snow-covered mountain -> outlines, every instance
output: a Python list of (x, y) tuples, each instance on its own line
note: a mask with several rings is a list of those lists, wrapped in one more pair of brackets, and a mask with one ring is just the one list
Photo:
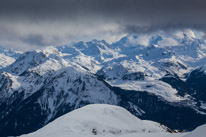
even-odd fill
[[(54, 47), (48, 47), (42, 50), (31, 51), (19, 54), (17, 59), (11, 54), (7, 54), (6, 49), (2, 55), (13, 59), (14, 63), (3, 66), (0, 72), (0, 136), (17, 135), (32, 132), (44, 126), (60, 116), (88, 104), (111, 104), (123, 107), (139, 118), (155, 121), (163, 124), (173, 129), (186, 130), (192, 130), (198, 126), (206, 123), (206, 88), (205, 84), (206, 76), (206, 57), (206, 45), (204, 39), (193, 38), (186, 35), (182, 37), (172, 37), (156, 34), (148, 39), (147, 45), (140, 41), (141, 36), (133, 35), (129, 35), (114, 43), (110, 44), (103, 40), (101, 41), (95, 40), (88, 42), (80, 42), (69, 45)], [(6, 61), (10, 59), (6, 58)]]
[[(131, 96), (147, 93), (152, 96), (154, 95), (161, 99), (165, 103), (173, 106), (177, 104), (182, 107), (192, 108), (197, 114), (206, 115), (205, 103), (206, 105), (206, 98), (204, 97), (206, 88), (202, 82), (204, 83), (205, 73), (199, 72), (203, 75), (200, 81), (198, 75), (190, 75), (196, 70), (203, 70), (206, 62), (206, 47), (204, 39), (200, 39), (193, 37), (191, 37), (185, 34), (181, 37), (174, 37), (157, 34), (148, 38), (148, 43), (147, 45), (140, 43), (141, 36), (133, 35), (129, 35), (112, 44), (109, 44), (104, 41), (100, 41), (94, 40), (90, 42), (80, 42), (72, 45), (56, 47), (63, 53), (64, 53), (63, 58), (68, 61), (77, 63), (87, 70), (97, 75), (111, 86), (120, 88), (124, 90), (142, 91), (137, 93), (128, 92), (126, 96)], [(131, 104), (136, 104), (140, 102), (133, 100)], [(141, 111), (139, 112), (134, 112), (138, 115), (142, 115)], [(193, 77), (197, 77), (197, 79), (192, 81)], [(179, 126), (180, 124), (177, 119), (176, 120)], [(145, 110), (144, 105), (141, 109)], [(149, 117), (143, 117), (147, 119)], [(172, 124), (170, 126), (174, 128)], [(140, 104), (137, 105), (139, 108)]]
[(79, 109), (73, 111), (67, 114), (62, 116), (44, 127), (33, 133), (26, 135), (22, 135), (22, 137), (43, 137), (47, 136), (54, 137), (87, 137), (94, 136), (119, 137), (126, 137), (137, 136), (135, 137), (142, 136), (148, 136), (152, 137), (157, 136), (159, 137), (164, 136), (169, 136), (173, 135), (175, 137), (183, 135), (179, 133), (171, 133), (172, 131), (166, 127), (159, 124), (155, 122), (145, 120), (141, 120), (136, 117), (123, 108), (115, 106), (102, 104), (94, 104), (92, 105), (88, 105)]
[[(2, 72), (0, 77), (1, 81), (1, 101), (0, 105), (1, 123), (0, 130), (2, 134), (11, 133), (22, 134), (22, 133), (35, 130), (43, 126), (52, 120), (65, 113), (85, 105), (93, 103), (97, 103), (118, 104), (118, 98), (110, 88), (105, 85), (103, 81), (101, 81), (93, 74), (84, 69), (78, 65), (70, 63), (61, 58), (61, 54), (54, 48), (51, 47), (42, 51), (38, 51), (28, 52), (21, 55), (13, 64), (6, 68), (7, 72)], [(41, 122), (38, 121), (41, 119)]]
[(15, 60), (14, 58), (7, 56), (3, 54), (0, 54), (0, 69), (4, 68), (9, 65), (13, 63)]
[(9, 65), (13, 63), (15, 60), (16, 59), (18, 58), (21, 53), (22, 52), (18, 52), (11, 49), (6, 49), (0, 46), (0, 69), (4, 68)]
[(0, 54), (3, 54), (10, 57), (17, 59), (19, 56), (20, 55), (23, 53), (20, 51), (16, 51), (12, 49), (4, 48), (4, 47), (0, 45)]
[[(112, 44), (109, 44), (104, 41), (100, 41), (94, 40), (90, 42), (80, 42), (73, 45), (56, 47), (63, 53), (64, 53), (63, 58), (72, 62), (76, 62), (83, 67), (93, 73), (95, 73), (105, 79), (110, 85), (120, 87), (129, 90), (137, 90), (141, 91), (145, 90), (152, 93), (162, 97), (169, 101), (178, 101), (184, 99), (180, 96), (176, 96), (179, 90), (174, 89), (168, 83), (161, 80), (160, 79), (169, 74), (172, 75), (177, 75), (181, 80), (185, 81), (188, 74), (193, 70), (199, 67), (202, 67), (206, 61), (205, 55), (206, 53), (206, 48), (204, 40), (199, 39), (195, 38), (190, 38), (185, 35), (184, 38), (175, 38), (176, 44), (178, 43), (178, 45), (174, 45), (166, 46), (162, 44), (165, 39), (173, 39), (171, 38), (163, 38), (157, 35), (151, 37), (148, 45), (146, 46), (138, 43), (138, 36), (134, 35), (129, 35), (116, 42)], [(155, 85), (150, 88), (144, 88), (147, 87), (151, 87), (151, 85)]]

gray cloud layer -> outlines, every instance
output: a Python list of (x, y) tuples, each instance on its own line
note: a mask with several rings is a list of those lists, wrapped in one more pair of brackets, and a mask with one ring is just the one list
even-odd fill
[[(22, 45), (17, 48), (31, 46), (41, 46), (57, 44), (63, 44), (73, 40), (92, 38), (110, 38), (111, 40), (117, 38), (121, 34), (130, 33), (149, 32), (159, 30), (168, 30), (190, 28), (205, 31), (206, 29), (206, 0), (0, 0), (0, 43), (8, 45)], [(10, 41), (6, 40), (10, 38)]]

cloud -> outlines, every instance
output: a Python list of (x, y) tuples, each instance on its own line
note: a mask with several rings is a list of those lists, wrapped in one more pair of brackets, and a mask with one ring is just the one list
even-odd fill
[(172, 31), (188, 29), (194, 29), (204, 31), (206, 31), (206, 20), (205, 16), (206, 12), (206, 0), (17, 0), (0, 0), (0, 44), (2, 45), (10, 43), (9, 47), (17, 47), (21, 49), (21, 46), (16, 46), (17, 44), (21, 44), (28, 48), (27, 49), (37, 48), (50, 45), (66, 44), (72, 41), (87, 40), (94, 38), (107, 39), (111, 41), (117, 40), (121, 36), (128, 33), (149, 33), (161, 30), (168, 32)]
[(171, 38), (165, 38), (157, 43), (161, 46), (177, 46), (178, 44), (179, 43), (175, 40)]
[(133, 36), (129, 36), (128, 42), (133, 46), (136, 46), (137, 44), (137, 43), (144, 46), (148, 46), (149, 45), (149, 41), (151, 37), (150, 35), (137, 35), (139, 36), (134, 38)]
[(52, 21), (54, 22), (46, 21), (40, 21), (36, 22), (28, 21), (22, 21), (16, 20), (15, 22), (11, 21), (3, 20), (5, 21), (0, 22), (0, 45), (13, 48), (19, 50), (31, 50), (44, 47), (44, 46), (59, 45), (63, 45), (82, 40), (87, 41), (87, 40), (98, 39), (105, 39), (109, 42), (112, 42), (117, 40), (121, 38), (125, 33), (120, 32), (121, 29), (119, 25), (114, 23), (110, 23), (96, 22), (86, 23), (82, 26), (81, 21), (74, 22), (68, 21)]

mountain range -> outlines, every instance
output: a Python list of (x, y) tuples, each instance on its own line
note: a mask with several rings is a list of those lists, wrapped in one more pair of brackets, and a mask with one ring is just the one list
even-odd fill
[(36, 131), (59, 117), (78, 108), (91, 104), (109, 104), (123, 107), (138, 118), (145, 120), (151, 120), (162, 124), (173, 130), (190, 131), (203, 124), (206, 123), (206, 85), (204, 84), (206, 79), (206, 44), (204, 39), (190, 37), (185, 34), (183, 37), (178, 37), (164, 36), (158, 34), (151, 36), (147, 44), (140, 42), (141, 36), (135, 35), (129, 35), (124, 37), (118, 41), (110, 44), (103, 40), (94, 40), (87, 42), (79, 42), (67, 45), (63, 45), (55, 47), (48, 47), (42, 50), (29, 51), (24, 53), (0, 48), (0, 132), (0, 136), (16, 136)]

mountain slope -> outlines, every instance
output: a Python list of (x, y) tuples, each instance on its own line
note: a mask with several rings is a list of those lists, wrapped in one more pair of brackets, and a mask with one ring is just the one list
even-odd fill
[(170, 130), (165, 127), (160, 125), (160, 124), (150, 121), (143, 121), (137, 118), (124, 109), (120, 107), (109, 105), (101, 104), (103, 105), (98, 104), (94, 105), (88, 105), (82, 108), (73, 111), (57, 119), (49, 124), (43, 128), (33, 133), (26, 135), (21, 136), (24, 137), (32, 137), (36, 136), (40, 137), (47, 136), (62, 136), (60, 137), (67, 136), (77, 137), (84, 136), (94, 136), (92, 135), (101, 136), (128, 136), (135, 133), (137, 136), (143, 134), (149, 134), (151, 135), (156, 133), (157, 135), (159, 132), (159, 135), (164, 134), (170, 135), (171, 134), (166, 131)]

